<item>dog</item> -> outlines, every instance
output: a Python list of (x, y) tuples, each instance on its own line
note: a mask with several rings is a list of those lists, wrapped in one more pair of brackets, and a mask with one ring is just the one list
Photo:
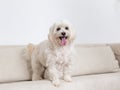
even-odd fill
[(65, 81), (70, 82), (72, 81), (71, 73), (72, 59), (73, 61), (72, 52), (73, 42), (75, 38), (75, 32), (71, 25), (66, 21), (61, 21), (54, 23), (50, 28), (48, 36), (48, 40), (46, 40), (37, 45), (35, 45), (31, 44), (27, 45), (26, 50), (27, 59), (30, 60), (32, 72), (32, 80), (39, 80), (43, 78), (47, 79), (51, 81), (52, 81), (53, 85), (55, 86), (59, 86), (60, 84), (60, 79), (64, 79)]

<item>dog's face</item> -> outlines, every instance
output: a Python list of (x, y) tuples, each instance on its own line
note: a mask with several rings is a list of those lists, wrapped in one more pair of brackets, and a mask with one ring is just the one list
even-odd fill
[(75, 37), (75, 34), (71, 26), (71, 25), (64, 21), (59, 21), (61, 22), (58, 22), (54, 24), (53, 25), (50, 29), (50, 31), (48, 37), (51, 43), (56, 44), (54, 45), (64, 46), (68, 45), (72, 43)]

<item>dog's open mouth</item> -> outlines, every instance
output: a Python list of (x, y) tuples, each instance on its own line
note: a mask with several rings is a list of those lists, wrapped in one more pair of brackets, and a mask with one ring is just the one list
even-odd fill
[(63, 46), (66, 45), (68, 36), (60, 36), (59, 38), (61, 41), (61, 43), (59, 43)]

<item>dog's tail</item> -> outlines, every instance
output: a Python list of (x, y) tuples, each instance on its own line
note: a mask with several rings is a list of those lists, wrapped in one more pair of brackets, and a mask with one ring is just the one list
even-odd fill
[(28, 44), (24, 49), (24, 50), (23, 54), (24, 52), (23, 56), (27, 63), (27, 66), (28, 70), (30, 77), (29, 75), (31, 81), (32, 79), (32, 73), (31, 60), (32, 54), (35, 48), (35, 45), (34, 45), (32, 43)]
[(30, 59), (31, 61), (31, 57), (33, 52), (35, 48), (35, 45), (34, 45), (31, 43), (27, 45), (24, 50), (24, 55), (25, 59), (29, 61)]

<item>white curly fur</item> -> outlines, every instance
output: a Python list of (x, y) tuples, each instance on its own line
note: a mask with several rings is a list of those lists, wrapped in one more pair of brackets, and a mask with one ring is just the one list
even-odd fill
[[(46, 40), (35, 46), (31, 44), (30, 43), (27, 47), (27, 54), (30, 54), (26, 56), (30, 58), (26, 58), (31, 60), (32, 74), (32, 80), (38, 80), (42, 79), (42, 76), (45, 76), (43, 77), (52, 81), (52, 82), (55, 86), (59, 86), (60, 84), (60, 80), (58, 79), (62, 78), (66, 81), (68, 82), (72, 81), (71, 75), (70, 75), (72, 60), (72, 43), (75, 37), (75, 35), (74, 31), (69, 23), (65, 21), (59, 21), (61, 22), (57, 22), (51, 26), (48, 36), (48, 40)], [(63, 37), (62, 32), (64, 32), (66, 33), (65, 37), (67, 37), (63, 43), (65, 44), (62, 44), (62, 39), (61, 41), (60, 37)], [(60, 30), (56, 30), (59, 28), (60, 28)]]

